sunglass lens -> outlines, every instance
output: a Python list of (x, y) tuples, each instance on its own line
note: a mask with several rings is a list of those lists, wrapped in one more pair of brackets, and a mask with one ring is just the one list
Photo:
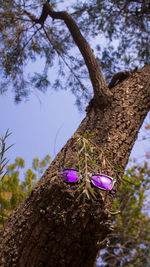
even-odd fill
[(93, 175), (92, 178), (92, 182), (94, 185), (95, 186), (102, 189), (107, 190), (107, 189), (111, 190), (114, 184), (112, 181), (112, 179), (104, 175)]
[(67, 182), (75, 182), (80, 179), (80, 176), (78, 175), (78, 171), (74, 170), (65, 170), (62, 172), (62, 176), (61, 176), (64, 181)]

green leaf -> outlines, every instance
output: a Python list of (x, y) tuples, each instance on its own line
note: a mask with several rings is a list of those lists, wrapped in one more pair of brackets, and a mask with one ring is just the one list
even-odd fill
[(4, 158), (1, 162), (0, 160), (0, 165), (2, 165), (7, 159), (8, 158)]
[(96, 162), (90, 159), (88, 159), (88, 162), (92, 164), (93, 165), (98, 166), (100, 165)]
[(124, 170), (120, 168), (120, 167), (115, 164), (110, 162), (111, 166), (112, 166), (120, 172), (123, 172), (124, 174)]
[(94, 191), (90, 185), (89, 184), (88, 189), (95, 200), (97, 199)]
[(8, 171), (7, 171), (2, 175), (4, 176), (0, 177), (1, 181), (3, 181), (4, 177), (7, 175)]
[(13, 144), (11, 145), (4, 150), (4, 152), (5, 152), (13, 146), (15, 145)]
[(80, 184), (77, 188), (76, 190), (75, 188), (75, 193), (77, 191), (81, 191), (85, 185), (85, 183), (83, 181), (82, 184)]

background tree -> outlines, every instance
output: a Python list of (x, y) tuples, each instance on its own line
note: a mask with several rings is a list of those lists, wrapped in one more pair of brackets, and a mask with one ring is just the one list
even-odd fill
[(0, 227), (3, 226), (5, 221), (7, 220), (11, 213), (13, 209), (17, 207), (17, 206), (29, 193), (33, 188), (38, 181), (39, 177), (39, 175), (43, 174), (46, 168), (50, 163), (50, 156), (46, 155), (43, 160), (40, 161), (38, 158), (34, 158), (33, 161), (32, 168), (28, 169), (24, 174), (24, 178), (20, 178), (22, 176), (20, 172), (24, 167), (25, 169), (25, 162), (22, 158), (18, 157), (16, 158), (15, 163), (7, 165), (7, 175), (6, 173), (2, 180), (0, 176)]
[[(53, 46), (60, 41), (66, 57), (72, 44), (68, 35), (68, 29), (85, 62), (81, 61), (87, 67), (93, 90), (93, 97), (87, 109), (87, 114), (77, 130), (57, 156), (45, 173), (38, 184), (10, 216), (1, 233), (0, 252), (0, 260), (1, 266), (63, 266), (68, 267), (83, 266), (92, 266), (94, 262), (99, 249), (105, 246), (105, 238), (112, 229), (112, 223), (110, 219), (112, 214), (110, 210), (114, 195), (99, 190), (95, 192), (97, 198), (92, 203), (89, 198), (84, 204), (82, 199), (77, 199), (78, 184), (71, 186), (62, 182), (60, 167), (71, 168), (77, 168), (77, 158), (81, 149), (81, 144), (77, 139), (85, 133), (92, 134), (94, 129), (95, 134), (90, 136), (89, 141), (93, 146), (97, 153), (93, 155), (93, 160), (97, 160), (97, 154), (102, 161), (95, 166), (90, 162), (86, 165), (89, 171), (95, 173), (103, 172), (108, 174), (116, 179), (115, 190), (117, 191), (133, 145), (140, 127), (150, 107), (150, 90), (149, 85), (150, 65), (145, 65), (142, 69), (129, 72), (125, 71), (115, 75), (108, 87), (94, 53), (80, 31), (72, 16), (65, 12), (55, 12), (49, 1), (43, 4), (41, 15), (37, 18), (34, 14), (36, 7), (27, 2), (5, 1), (3, 5), (1, 14), (3, 14), (2, 25), (5, 29), (6, 39), (2, 27), (2, 59), (1, 63), (5, 85), (11, 80), (14, 85), (17, 101), (29, 91), (20, 88), (28, 88), (25, 71), (23, 77), (23, 66), (27, 63), (27, 59), (34, 59), (36, 49), (31, 47), (32, 39), (36, 40), (38, 55), (46, 55), (46, 66), (51, 63), (50, 56), (53, 60)], [(44, 75), (35, 74), (29, 81), (38, 88), (44, 88), (48, 83), (45, 74), (48, 68), (44, 67)], [(69, 67), (78, 84), (82, 88), (83, 96), (88, 96), (85, 71), (85, 85), (80, 82), (80, 70), (83, 78), (84, 71), (84, 67), (77, 70), (79, 75), (74, 75), (73, 68)], [(54, 21), (54, 33), (59, 35), (50, 35), (46, 25), (51, 17)], [(61, 25), (56, 26), (56, 21), (63, 21), (67, 27), (62, 29)], [(71, 83), (72, 87), (78, 96), (78, 87)], [(35, 27), (34, 32), (31, 37), (31, 29)], [(55, 41), (54, 45), (50, 45), (51, 39)], [(21, 24), (24, 30), (20, 34)], [(53, 29), (50, 22), (49, 31)], [(59, 84), (57, 79), (55, 87)], [(60, 53), (61, 59), (64, 54)]]
[(2, 201), (2, 191), (1, 184), (3, 183), (3, 179), (4, 179), (7, 173), (7, 171), (5, 171), (5, 168), (8, 163), (8, 161), (6, 157), (5, 156), (6, 153), (8, 149), (12, 147), (13, 145), (8, 146), (7, 148), (6, 143), (7, 138), (12, 134), (8, 132), (10, 131), (8, 130), (7, 130), (3, 138), (3, 136), (0, 137), (0, 215), (1, 213), (0, 220), (0, 226), (2, 222), (2, 226), (5, 219), (4, 218), (4, 213)]
[(150, 249), (149, 245), (150, 239), (150, 220), (148, 211), (149, 209), (149, 200), (150, 178), (150, 170), (146, 161), (143, 167), (139, 166), (135, 166), (130, 169), (128, 169), (124, 177), (123, 183), (120, 188), (117, 197), (114, 201), (112, 207), (114, 210), (118, 209), (122, 212), (114, 220), (113, 222), (115, 226), (114, 228), (114, 232), (109, 235), (109, 243), (108, 247), (101, 252), (101, 259), (104, 262), (96, 265), (99, 266), (122, 266), (126, 267), (135, 266), (143, 266), (147, 267), (150, 263)]

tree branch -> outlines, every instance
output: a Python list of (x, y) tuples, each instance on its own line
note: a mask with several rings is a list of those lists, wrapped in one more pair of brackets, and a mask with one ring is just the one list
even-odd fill
[(101, 72), (99, 64), (93, 52), (88, 43), (82, 35), (76, 23), (72, 17), (71, 15), (64, 11), (65, 12), (55, 12), (49, 2), (47, 2), (43, 5), (43, 9), (41, 15), (39, 19), (37, 19), (32, 15), (27, 12), (26, 13), (35, 23), (44, 24), (45, 21), (48, 15), (53, 19), (58, 19), (63, 20), (66, 25), (68, 28), (72, 36), (74, 41), (79, 49), (85, 61), (85, 63), (88, 69), (93, 88), (94, 92), (94, 97), (98, 104), (103, 105), (107, 105), (110, 101), (112, 94), (107, 85), (103, 76), (102, 72)]

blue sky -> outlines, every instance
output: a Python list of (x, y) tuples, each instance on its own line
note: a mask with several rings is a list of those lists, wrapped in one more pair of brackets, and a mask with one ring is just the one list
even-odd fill
[(15, 145), (8, 151), (7, 155), (12, 163), (17, 156), (22, 157), (26, 162), (28, 166), (31, 165), (32, 159), (35, 157), (39, 157), (41, 160), (46, 154), (50, 154), (53, 159), (56, 154), (66, 142), (73, 133), (77, 128), (84, 116), (84, 114), (79, 112), (74, 104), (75, 100), (74, 96), (70, 93), (66, 91), (60, 92), (54, 92), (52, 93), (48, 92), (44, 94), (39, 93), (38, 97), (32, 94), (29, 101), (15, 105), (13, 99), (13, 94), (8, 92), (6, 96), (0, 96), (0, 108), (1, 112), (0, 121), (0, 134), (4, 135), (8, 127), (13, 134), (8, 138), (8, 145), (14, 143)]

